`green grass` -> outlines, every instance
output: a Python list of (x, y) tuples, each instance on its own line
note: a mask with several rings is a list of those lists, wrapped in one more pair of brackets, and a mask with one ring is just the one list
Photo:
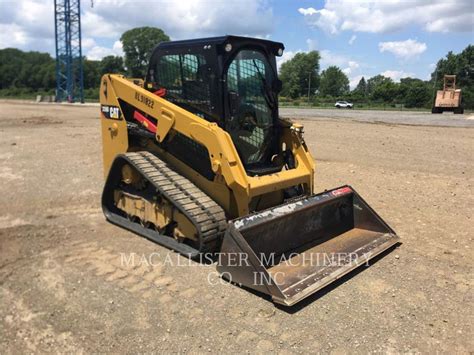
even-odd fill
[[(51, 96), (55, 94), (55, 90), (51, 89), (51, 90), (40, 89), (36, 90), (28, 88), (10, 88), (6, 89), (0, 89), (0, 99), (25, 100), (35, 101), (37, 96), (38, 95), (47, 96)], [(95, 89), (84, 89), (85, 102), (99, 102), (99, 88)]]
[[(359, 104), (361, 105), (354, 104), (353, 110), (366, 110), (389, 111), (397, 111), (404, 112), (402, 111), (411, 112), (431, 112), (431, 108), (410, 108), (402, 107), (398, 106), (394, 107), (390, 105), (367, 105)], [(334, 107), (334, 104), (320, 105), (313, 105), (305, 103), (302, 103), (295, 105), (292, 103), (284, 102), (279, 104), (280, 109), (281, 108), (306, 109), (316, 109), (335, 110), (339, 110), (343, 111), (350, 110), (344, 108), (338, 109)], [(464, 112), (466, 114), (473, 114), (474, 110), (470, 109), (465, 109)]]
[[(33, 94), (35, 95), (24, 93), (26, 94), (14, 95), (6, 95), (1, 93), (1, 90), (0, 93), (0, 99), (15, 100), (31, 101), (35, 102), (36, 101), (36, 97), (37, 95), (41, 95), (46, 96), (52, 94), (44, 93), (39, 93)], [(83, 102), (90, 103), (98, 103), (100, 99), (96, 98), (91, 98), (85, 97)]]
[[(34, 97), (30, 95), (9, 96), (1, 95), (0, 95), (0, 99), (9, 100), (27, 101), (36, 102), (36, 94)], [(85, 98), (84, 101), (86, 103), (99, 103), (99, 100), (97, 99)]]
[[(354, 110), (369, 110), (392, 111), (428, 112), (431, 112), (431, 108), (410, 108), (402, 107), (398, 105), (394, 107), (391, 105), (376, 105), (358, 104), (354, 104)], [(351, 109), (336, 109), (332, 103), (314, 105), (303, 102), (296, 104), (292, 102), (279, 102), (279, 108), (308, 109), (316, 109), (339, 110), (343, 111)], [(51, 93), (45, 92), (39, 92), (34, 94), (28, 93), (24, 93), (17, 95), (5, 95), (5, 93), (0, 90), (0, 99), (19, 100), (24, 100), (35, 101), (37, 95), (51, 95)], [(98, 98), (90, 97), (86, 97), (84, 101), (87, 103), (97, 103), (99, 102)], [(464, 109), (466, 114), (471, 114), (473, 110)]]
[[(389, 105), (379, 105), (355, 104), (353, 109), (358, 110), (380, 110), (385, 111), (404, 111), (425, 112), (429, 112), (431, 108), (407, 108), (400, 105), (395, 106)], [(282, 102), (279, 107), (290, 108), (313, 109), (343, 110), (351, 110), (349, 109), (343, 109), (345, 108), (338, 109), (332, 104), (322, 104), (314, 105), (306, 103), (294, 104), (295, 103)]]

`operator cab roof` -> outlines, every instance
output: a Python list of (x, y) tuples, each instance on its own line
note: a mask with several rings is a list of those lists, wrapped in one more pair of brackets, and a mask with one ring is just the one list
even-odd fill
[(284, 47), (283, 43), (271, 41), (263, 39), (228, 35), (225, 36), (213, 37), (174, 41), (162, 42), (157, 46), (157, 49), (163, 50), (189, 47), (214, 45), (215, 46), (223, 49), (225, 45), (229, 43), (235, 47), (239, 47), (247, 45), (260, 45), (270, 49), (277, 57), (280, 48), (283, 53)]

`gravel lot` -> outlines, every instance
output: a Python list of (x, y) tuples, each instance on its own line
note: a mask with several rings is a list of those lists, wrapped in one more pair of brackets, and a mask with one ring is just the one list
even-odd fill
[[(473, 121), (448, 115), (435, 116), (419, 113), (282, 109), (282, 115), (295, 117), (305, 125), (306, 140), (316, 160), (316, 190), (320, 191), (347, 183), (353, 186), (400, 235), (403, 244), (366, 268), (360, 269), (291, 310), (277, 307), (266, 298), (220, 281), (214, 273), (214, 265), (197, 265), (155, 244), (105, 222), (99, 205), (103, 179), (98, 107), (87, 107), (0, 102), (0, 269), (0, 353), (51, 352), (265, 352), (296, 353), (319, 352), (336, 354), (377, 352), (474, 353), (472, 277), (473, 273), (474, 157), (474, 136)], [(136, 256), (135, 263), (123, 263), (123, 256)]]
[(332, 119), (353, 121), (358, 122), (383, 123), (402, 125), (458, 127), (474, 127), (474, 114), (455, 115), (447, 112), (442, 114), (431, 114), (431, 112), (401, 111), (358, 110), (356, 109), (323, 109), (301, 108), (281, 108), (279, 113), (283, 116), (316, 120), (326, 119), (329, 117)]

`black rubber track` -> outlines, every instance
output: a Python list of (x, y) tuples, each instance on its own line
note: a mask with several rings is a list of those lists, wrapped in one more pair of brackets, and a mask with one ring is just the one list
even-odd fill
[[(224, 211), (217, 203), (189, 180), (171, 169), (166, 163), (150, 152), (140, 151), (121, 154), (116, 157), (112, 165), (107, 178), (102, 196), (102, 206), (104, 214), (111, 223), (118, 225), (189, 257), (195, 257), (200, 253), (211, 253), (216, 251), (220, 246), (223, 234), (227, 226), (227, 222)], [(121, 169), (125, 163), (133, 167), (156, 189), (156, 193), (169, 201), (190, 220), (198, 232), (198, 248), (179, 242), (174, 238), (160, 234), (156, 231), (145, 227), (138, 223), (131, 221), (124, 216), (124, 212), (117, 208), (114, 201), (114, 191), (121, 183)]]

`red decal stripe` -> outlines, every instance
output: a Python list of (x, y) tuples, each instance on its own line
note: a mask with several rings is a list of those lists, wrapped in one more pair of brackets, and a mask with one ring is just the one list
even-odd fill
[(346, 194), (352, 193), (352, 189), (349, 187), (343, 187), (336, 190), (332, 191), (332, 195), (334, 196), (338, 196)]

